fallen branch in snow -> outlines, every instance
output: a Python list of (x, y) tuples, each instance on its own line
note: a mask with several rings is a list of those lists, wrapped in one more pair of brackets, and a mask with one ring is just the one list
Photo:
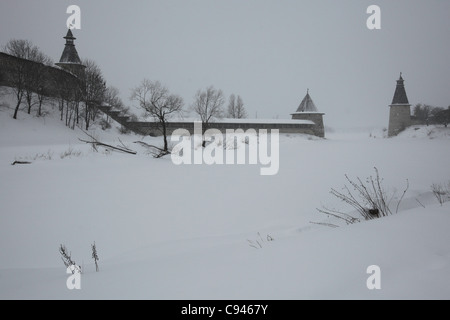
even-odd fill
[(140, 144), (142, 146), (149, 148), (154, 148), (160, 151), (165, 151), (165, 150), (156, 146), (148, 144), (142, 141), (135, 141), (134, 143)]
[(31, 162), (25, 161), (15, 161), (10, 165), (23, 164), (31, 164)]
[(314, 224), (326, 226), (334, 228), (337, 228), (338, 226), (334, 224), (328, 223), (314, 222), (310, 221), (311, 224)]
[(416, 198), (415, 200), (424, 208), (426, 207)]
[[(99, 141), (91, 135), (84, 131), (82, 131), (92, 139), (92, 141), (90, 141), (84, 140), (79, 138), (80, 141), (83, 142), (90, 144), (95, 148), (97, 146), (101, 146), (113, 149), (119, 151), (135, 155), (137, 152), (127, 148), (128, 147), (118, 147), (103, 143)], [(122, 145), (124, 144), (121, 141)]]
[(102, 146), (116, 150), (127, 153), (136, 155), (138, 153), (135, 151), (125, 149), (117, 147), (111, 145), (96, 141), (90, 141), (79, 139), (82, 142), (89, 143), (87, 144), (92, 144), (96, 146)]
[[(152, 155), (156, 158), (160, 158), (166, 155), (171, 154), (171, 151), (169, 150), (165, 150), (159, 147), (152, 145), (146, 143), (142, 141), (135, 141), (134, 143), (140, 144), (142, 146), (147, 148)], [(156, 149), (158, 151), (156, 151), (152, 149)]]
[(316, 210), (320, 212), (321, 213), (328, 215), (326, 216), (331, 216), (345, 221), (347, 225), (349, 224), (353, 224), (361, 221), (360, 220), (360, 219), (354, 217), (348, 214), (342, 212), (327, 208), (328, 207), (323, 207), (323, 209), (316, 208)]
[(118, 139), (120, 143), (122, 148), (126, 150), (132, 151), (134, 150), (132, 150), (125, 145), (119, 137)]

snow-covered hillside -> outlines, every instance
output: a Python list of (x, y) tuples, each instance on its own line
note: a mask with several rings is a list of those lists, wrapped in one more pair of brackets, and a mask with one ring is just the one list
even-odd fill
[[(440, 205), (431, 192), (432, 183), (447, 185), (450, 179), (450, 148), (449, 129), (435, 128), (432, 134), (425, 128), (411, 128), (396, 138), (376, 138), (368, 132), (356, 134), (335, 132), (322, 139), (293, 134), (280, 136), (280, 167), (277, 176), (260, 176), (259, 165), (174, 165), (169, 157), (155, 159), (135, 140), (161, 145), (161, 138), (121, 135), (116, 127), (104, 131), (97, 127), (89, 133), (105, 143), (116, 145), (122, 142), (138, 154), (132, 155), (98, 148), (98, 152), (78, 139), (89, 139), (80, 129), (70, 130), (52, 114), (39, 118), (20, 112), (18, 120), (13, 120), (9, 109), (1, 107), (0, 116), (0, 299), (344, 299), (450, 299), (450, 201)], [(315, 209), (327, 206), (347, 212), (352, 210), (329, 194), (330, 188), (342, 188), (347, 183), (344, 176), (365, 178), (374, 173), (374, 167), (378, 168), (388, 192), (395, 193), (394, 203), (401, 196), (407, 178), (410, 186), (397, 214), (381, 219), (333, 228), (311, 223), (332, 221)], [(69, 290), (66, 285), (67, 275), (58, 250), (60, 244), (66, 245), (75, 261), (83, 267), (80, 290)], [(378, 265), (381, 270), (381, 290), (369, 290), (366, 285), (368, 277), (367, 266)], [(100, 271), (96, 273), (90, 246), (95, 241), (98, 250)], [(15, 160), (30, 161), (31, 165), (11, 165)]]

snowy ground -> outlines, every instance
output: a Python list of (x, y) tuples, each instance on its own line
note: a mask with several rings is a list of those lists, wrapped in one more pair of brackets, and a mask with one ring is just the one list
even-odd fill
[[(136, 141), (161, 144), (161, 138), (120, 135), (116, 127), (104, 131), (97, 129), (90, 132), (104, 142), (117, 145), (119, 138), (138, 154), (133, 155), (107, 151), (100, 147), (98, 152), (78, 140), (88, 138), (82, 131), (69, 129), (53, 116), (38, 118), (19, 112), (19, 120), (13, 120), (9, 109), (0, 107), (0, 299), (450, 299), (450, 202), (440, 205), (431, 192), (432, 183), (448, 184), (450, 177), (450, 129), (428, 127), (412, 128), (395, 138), (382, 138), (384, 132), (332, 132), (324, 139), (292, 134), (280, 136), (280, 170), (276, 176), (260, 176), (259, 165), (174, 165), (169, 158), (153, 159)], [(408, 178), (410, 186), (397, 215), (334, 229), (309, 222), (333, 222), (315, 209), (326, 205), (345, 211), (351, 210), (330, 194), (330, 188), (342, 188), (346, 183), (344, 175), (365, 178), (374, 173), (373, 167), (378, 168), (388, 190), (400, 197)], [(66, 286), (67, 275), (58, 250), (60, 244), (66, 245), (75, 261), (83, 266), (80, 290), (68, 290)], [(377, 264), (381, 269), (381, 290), (368, 290), (366, 268)], [(90, 245), (95, 241), (98, 250), (100, 272), (95, 272)], [(10, 165), (15, 160), (32, 161), (27, 165)], [(262, 248), (254, 249), (257, 240)]]

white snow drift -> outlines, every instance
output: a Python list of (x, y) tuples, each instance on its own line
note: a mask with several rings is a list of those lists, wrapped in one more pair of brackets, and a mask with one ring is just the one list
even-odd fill
[[(160, 144), (160, 138), (120, 135), (116, 129), (91, 131), (99, 140), (111, 144), (122, 142), (137, 151), (137, 156), (99, 149), (98, 153), (77, 138), (88, 138), (79, 130), (72, 131), (51, 116), (36, 118), (20, 112), (18, 121), (12, 120), (9, 109), (2, 107), (0, 115), (0, 299), (363, 299), (450, 299), (450, 201), (440, 205), (431, 192), (431, 183), (447, 183), (450, 179), (450, 142), (447, 130), (437, 128), (432, 132), (411, 129), (398, 137), (389, 139), (369, 137), (369, 132), (361, 134), (327, 134), (327, 139), (312, 138), (304, 135), (280, 135), (279, 173), (273, 176), (261, 176), (257, 165), (174, 165), (169, 157), (153, 159), (142, 146), (133, 142), (141, 139), (152, 144)], [(351, 210), (329, 193), (330, 189), (345, 186), (344, 174), (364, 178), (373, 174), (373, 167), (378, 167), (388, 193), (395, 194), (393, 202), (399, 199), (407, 178), (410, 186), (397, 214), (384, 218), (341, 227), (335, 229), (311, 223), (333, 221), (315, 210), (325, 205), (344, 211)], [(66, 245), (74, 260), (82, 266), (81, 289), (68, 290), (66, 286), (68, 275), (58, 252), (59, 244)], [(368, 277), (367, 266), (380, 266), (381, 289), (369, 290), (366, 285)], [(90, 245), (96, 241), (100, 271), (96, 273)], [(10, 165), (15, 160), (30, 161), (27, 165)]]

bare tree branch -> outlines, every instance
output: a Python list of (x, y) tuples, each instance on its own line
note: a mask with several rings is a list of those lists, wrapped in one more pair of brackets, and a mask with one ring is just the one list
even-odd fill
[(13, 161), (15, 162), (11, 163), (11, 165), (22, 164), (31, 164), (31, 162), (25, 161)]

